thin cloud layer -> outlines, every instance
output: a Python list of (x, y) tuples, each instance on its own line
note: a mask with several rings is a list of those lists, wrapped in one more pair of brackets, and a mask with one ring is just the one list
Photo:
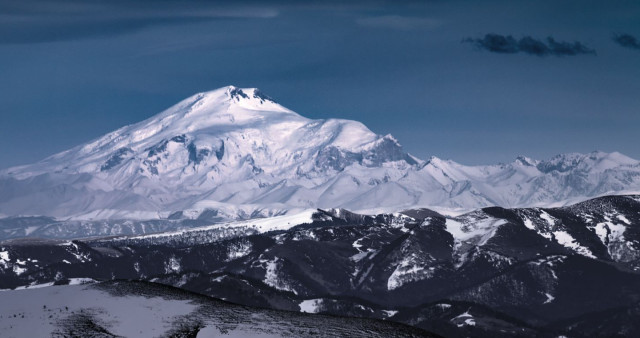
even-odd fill
[(441, 21), (430, 18), (413, 17), (394, 15), (387, 15), (383, 16), (368, 17), (357, 19), (356, 21), (359, 25), (373, 27), (387, 28), (403, 30), (407, 30), (421, 28), (434, 28), (441, 25)]
[(629, 34), (617, 34), (613, 36), (613, 41), (620, 45), (620, 46), (631, 49), (640, 50), (640, 40), (639, 40), (635, 37)]
[(194, 2), (186, 3), (171, 1), (155, 2), (150, 6), (151, 2), (142, 2), (138, 3), (121, 1), (107, 2), (99, 2), (71, 0), (53, 4), (46, 1), (38, 0), (28, 4), (8, 2), (0, 2), (0, 44), (23, 44), (74, 40), (86, 38), (116, 36), (134, 32), (148, 27), (195, 23), (216, 20), (247, 19), (267, 19), (276, 17), (280, 14), (275, 9), (249, 3), (232, 6), (228, 3), (216, 4), (205, 2)]
[(477, 48), (495, 53), (510, 54), (523, 53), (542, 57), (547, 56), (572, 56), (584, 54), (596, 55), (595, 50), (588, 47), (582, 43), (577, 41), (572, 42), (558, 41), (549, 36), (545, 41), (528, 36), (517, 39), (509, 35), (491, 34), (487, 34), (482, 38), (469, 38), (463, 39), (463, 43), (471, 43)]

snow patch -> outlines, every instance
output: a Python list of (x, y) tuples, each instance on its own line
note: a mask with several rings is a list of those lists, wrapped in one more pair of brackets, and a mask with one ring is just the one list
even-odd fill
[(392, 317), (399, 312), (395, 310), (382, 310), (382, 311), (384, 314), (386, 318), (388, 318)]
[(165, 273), (169, 274), (170, 273), (179, 273), (181, 270), (180, 260), (179, 260), (174, 256), (173, 256), (169, 258), (169, 259), (165, 264)]
[(18, 276), (26, 272), (28, 270), (25, 268), (21, 267), (18, 265), (13, 265), (13, 272)]
[(590, 258), (596, 258), (589, 249), (585, 247), (580, 245), (568, 232), (564, 231), (554, 231), (553, 234), (557, 242), (562, 245), (572, 250), (577, 253)]
[(270, 261), (266, 261), (265, 272), (265, 276), (263, 282), (268, 285), (278, 290), (287, 291), (291, 292), (297, 295), (297, 291), (289, 285), (278, 276), (280, 262), (278, 257), (274, 257), (274, 259)]
[(567, 256), (556, 255), (552, 255), (554, 256), (550, 256), (542, 258), (532, 262), (530, 263), (539, 266), (543, 264), (547, 266), (549, 271), (554, 279), (557, 280), (558, 278), (553, 268), (557, 265), (563, 262), (566, 257)]
[[(54, 284), (54, 282), (48, 282), (50, 283), (34, 284), (36, 283), (32, 284), (29, 285), (16, 287), (16, 288), (12, 290), (20, 290), (35, 289), (47, 287), (55, 285)], [(1, 291), (13, 291), (10, 289), (5, 289)]]
[(159, 233), (157, 234), (141, 235), (133, 237), (127, 237), (133, 239), (156, 239), (180, 236), (190, 233), (211, 230), (220, 229), (247, 228), (255, 230), (262, 233), (279, 230), (287, 230), (295, 226), (303, 224), (309, 224), (313, 222), (313, 215), (317, 213), (317, 209), (309, 209), (301, 212), (270, 217), (254, 219), (250, 220), (219, 223), (213, 225)]
[(0, 251), (0, 264), (5, 268), (7, 267), (9, 262), (10, 262), (9, 252), (7, 251)]
[(362, 246), (363, 245), (358, 242), (364, 238), (361, 238), (357, 240), (352, 243), (352, 246), (360, 251), (360, 249)]
[(446, 219), (446, 230), (453, 235), (454, 239), (458, 241), (468, 241), (472, 239), (476, 239), (475, 244), (482, 246), (494, 235), (496, 230), (502, 225), (507, 223), (507, 221), (503, 219), (497, 219), (489, 217), (478, 221), (476, 220), (470, 220), (464, 223), (451, 219)]
[(426, 260), (420, 257), (418, 257), (414, 252), (401, 260), (387, 281), (387, 289), (392, 290), (396, 289), (408, 283), (430, 278), (434, 275), (435, 268), (425, 266)]
[(306, 300), (302, 301), (299, 305), (300, 309), (300, 312), (309, 313), (318, 313), (320, 310), (320, 306), (322, 305), (323, 299), (308, 299), (310, 300)]
[(251, 253), (253, 247), (251, 242), (246, 240), (242, 240), (235, 242), (231, 243), (228, 247), (227, 256), (227, 261), (230, 261), (244, 257)]
[(211, 282), (223, 282), (221, 281), (227, 277), (226, 275), (221, 275), (223, 276), (219, 276), (215, 278), (211, 279)]
[(607, 245), (608, 243), (608, 230), (605, 223), (599, 223), (594, 227), (592, 227), (599, 238), (603, 244)]
[(548, 293), (545, 293), (545, 295), (547, 298), (544, 302), (543, 304), (547, 304), (552, 302), (555, 298), (555, 297)]
[[(19, 290), (36, 289), (54, 286), (54, 282), (51, 282), (38, 284), (34, 283), (27, 285), (19, 286), (14, 289), (0, 289), (0, 291), (10, 291)], [(91, 278), (68, 278), (68, 285), (80, 285), (93, 283), (98, 282)]]
[(25, 236), (28, 236), (41, 227), (37, 226), (29, 226), (25, 228)]
[(458, 322), (455, 324), (459, 327), (468, 326), (475, 326), (476, 324), (474, 317), (470, 314), (468, 310), (466, 312), (459, 315), (450, 320), (453, 322)]
[(530, 218), (524, 218), (524, 224), (527, 228), (532, 230), (536, 230), (536, 228)]
[(70, 241), (71, 242), (66, 242), (60, 245), (69, 247), (66, 251), (75, 256), (78, 261), (83, 262), (91, 261), (91, 258), (90, 258), (88, 253), (80, 252), (81, 251), (79, 246), (75, 243)]
[(87, 284), (96, 283), (97, 281), (91, 278), (68, 278), (69, 282), (68, 285), (80, 285)]
[(553, 227), (556, 223), (556, 219), (543, 210), (541, 210), (540, 217), (541, 218), (545, 220), (550, 227)]
[(620, 220), (628, 225), (631, 225), (631, 222), (623, 215), (617, 215), (616, 217)]

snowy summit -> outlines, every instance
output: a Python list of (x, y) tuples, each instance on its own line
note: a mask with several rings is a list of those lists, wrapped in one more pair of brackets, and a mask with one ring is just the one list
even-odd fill
[(186, 218), (197, 218), (207, 211), (231, 219), (278, 215), (294, 209), (335, 208), (339, 207), (354, 210), (395, 210), (411, 207), (436, 207), (450, 209), (467, 209), (495, 205), (506, 207), (561, 204), (613, 192), (640, 190), (640, 162), (617, 153), (566, 154), (544, 162), (522, 157), (509, 164), (485, 166), (465, 166), (452, 161), (434, 158), (424, 162), (406, 153), (398, 141), (390, 135), (377, 135), (360, 122), (338, 119), (316, 120), (306, 118), (284, 107), (257, 89), (229, 86), (197, 94), (144, 121), (118, 129), (90, 142), (52, 156), (34, 164), (11, 168), (0, 172), (0, 184), (3, 188), (3, 197), (0, 201), (0, 215), (42, 215), (71, 219), (156, 219), (178, 214)]

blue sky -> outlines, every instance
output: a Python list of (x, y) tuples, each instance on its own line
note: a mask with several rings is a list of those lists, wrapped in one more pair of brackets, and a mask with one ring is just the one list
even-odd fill
[(379, 134), (392, 133), (409, 152), (423, 159), (433, 155), (467, 164), (483, 164), (512, 161), (518, 154), (543, 159), (561, 152), (618, 151), (640, 159), (638, 143), (640, 117), (640, 3), (636, 1), (360, 1), (343, 2), (269, 1), (189, 1), (28, 1), (0, 1), (0, 168), (32, 162), (99, 136), (124, 125), (140, 121), (193, 94), (231, 84), (241, 87), (257, 87), (285, 106), (311, 118), (343, 118), (359, 120)]

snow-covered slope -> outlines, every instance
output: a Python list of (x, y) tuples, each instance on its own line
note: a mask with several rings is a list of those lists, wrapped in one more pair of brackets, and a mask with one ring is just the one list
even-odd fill
[(87, 220), (124, 219), (242, 219), (280, 215), (295, 209), (342, 207), (353, 210), (397, 210), (416, 206), (466, 210), (492, 205), (509, 207), (555, 205), (608, 193), (640, 191), (640, 162), (617, 153), (600, 153), (560, 155), (548, 161), (537, 161), (522, 157), (512, 163), (489, 166), (466, 166), (436, 158), (424, 162), (404, 152), (396, 138), (375, 134), (359, 122), (339, 119), (317, 120), (308, 119), (280, 105), (255, 88), (241, 89), (230, 86), (192, 96), (150, 119), (117, 130), (88, 143), (55, 155), (35, 164), (11, 168), (0, 172), (0, 213), (10, 216), (27, 215), (44, 215), (64, 219)]
[(427, 202), (437, 202), (433, 204), (464, 208), (492, 205), (507, 207), (560, 206), (581, 201), (591, 197), (620, 193), (635, 193), (640, 191), (640, 162), (617, 152), (609, 153), (595, 151), (587, 154), (570, 153), (558, 155), (546, 161), (540, 161), (521, 156), (511, 163), (485, 166), (466, 166), (450, 161), (444, 161), (434, 157), (425, 163), (417, 172), (419, 177), (415, 183), (419, 183), (420, 178), (433, 177), (449, 192), (449, 201), (445, 204), (446, 198), (438, 202), (428, 198)]
[(339, 175), (347, 166), (365, 172), (367, 176), (383, 176), (386, 166), (395, 171), (407, 168), (418, 162), (403, 152), (397, 141), (390, 136), (378, 136), (359, 122), (338, 119), (320, 120), (307, 119), (281, 106), (255, 89), (240, 89), (230, 86), (190, 97), (156, 116), (136, 124), (124, 127), (86, 144), (52, 156), (36, 164), (13, 168), (3, 172), (1, 210), (7, 210), (7, 215), (34, 214), (85, 219), (118, 218), (155, 218), (168, 216), (171, 211), (183, 211), (186, 216), (197, 216), (202, 210), (213, 209), (224, 214), (252, 216), (268, 216), (290, 208), (340, 205), (363, 193), (362, 189), (353, 189), (342, 184), (349, 175)]
[(397, 323), (358, 318), (342, 318), (334, 316), (308, 315), (291, 312), (247, 307), (157, 284), (126, 281), (116, 281), (78, 285), (61, 285), (15, 291), (0, 292), (0, 329), (3, 337), (230, 337), (254, 337), (259, 338), (300, 337), (436, 337), (428, 332)]

